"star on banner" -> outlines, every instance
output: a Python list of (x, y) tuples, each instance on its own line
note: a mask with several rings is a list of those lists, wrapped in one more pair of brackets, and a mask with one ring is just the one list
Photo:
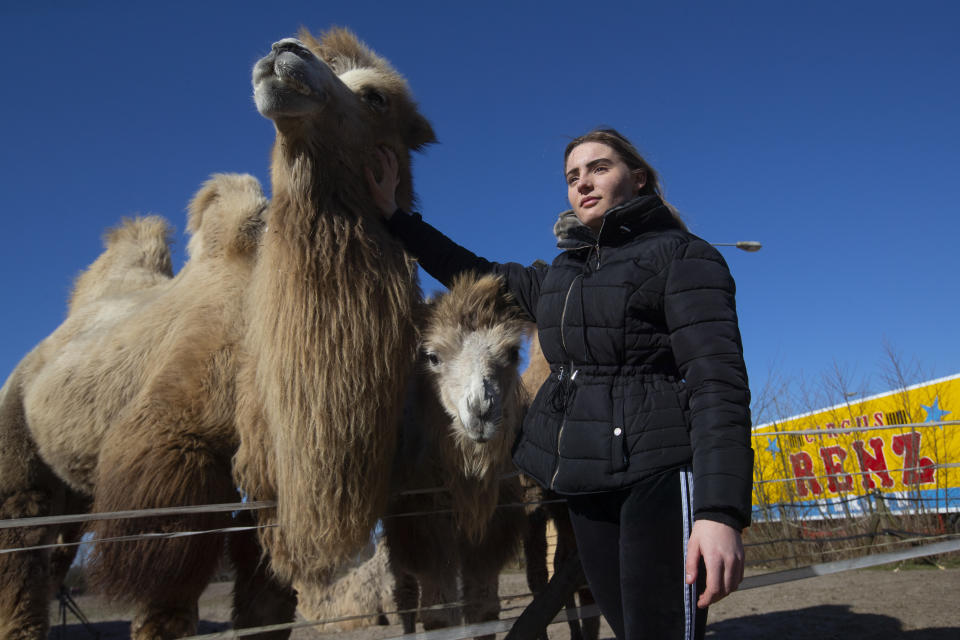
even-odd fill
[(776, 437), (768, 437), (768, 446), (764, 449), (770, 453), (775, 454), (781, 452), (778, 446)]
[[(920, 404), (921, 408), (925, 410), (927, 414), (927, 418), (924, 422), (942, 422), (945, 416), (950, 414), (952, 412), (939, 409), (939, 398), (938, 396), (930, 407)], [(941, 424), (940, 428), (943, 428)]]

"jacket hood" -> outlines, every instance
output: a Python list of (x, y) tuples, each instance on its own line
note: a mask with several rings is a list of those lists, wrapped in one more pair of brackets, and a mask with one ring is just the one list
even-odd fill
[(561, 249), (575, 249), (600, 243), (605, 243), (625, 234), (632, 235), (657, 227), (680, 227), (669, 208), (658, 195), (642, 195), (612, 208), (604, 214), (603, 223), (599, 236), (579, 220), (572, 209), (561, 212), (552, 229), (558, 242), (557, 246)]

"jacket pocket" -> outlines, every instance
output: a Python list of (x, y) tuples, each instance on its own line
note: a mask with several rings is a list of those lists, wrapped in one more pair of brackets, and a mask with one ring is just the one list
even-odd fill
[(626, 429), (624, 411), (625, 400), (623, 396), (625, 389), (621, 387), (611, 389), (613, 394), (612, 403), (612, 420), (610, 438), (610, 456), (612, 472), (617, 473), (624, 471), (628, 465), (628, 457), (626, 443)]

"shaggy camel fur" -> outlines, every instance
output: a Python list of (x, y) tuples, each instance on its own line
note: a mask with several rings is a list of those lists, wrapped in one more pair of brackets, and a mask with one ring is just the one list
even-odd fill
[[(170, 247), (172, 230), (166, 220), (158, 216), (149, 216), (132, 220), (124, 219), (120, 226), (108, 231), (104, 238), (105, 251), (75, 279), (68, 305), (68, 315), (76, 309), (96, 301), (101, 301), (101, 309), (106, 306), (103, 302), (108, 296), (118, 299), (126, 294), (145, 289), (173, 278), (173, 271)], [(78, 546), (61, 546), (52, 550), (50, 560), (51, 598), (59, 588), (76, 555)], [(84, 525), (78, 524), (60, 526), (58, 542), (74, 542), (80, 539)], [(78, 504), (74, 510), (83, 511), (90, 507), (86, 502), (80, 502), (78, 497)]]
[(327, 589), (322, 592), (315, 590), (302, 593), (298, 603), (298, 611), (308, 620), (327, 620), (341, 618), (346, 619), (313, 627), (319, 632), (335, 631), (347, 631), (374, 625), (395, 624), (394, 579), (389, 563), (389, 554), (386, 542), (382, 540), (376, 546), (374, 554), (356, 567), (352, 568), (342, 575)]
[[(527, 583), (533, 593), (538, 595), (548, 583), (546, 527), (548, 521), (553, 521), (557, 534), (554, 558), (554, 570), (558, 570), (570, 557), (577, 554), (576, 542), (566, 503), (558, 501), (559, 495), (541, 487), (527, 477), (522, 475), (529, 527), (524, 540), (524, 553), (526, 564)], [(530, 393), (531, 399), (550, 375), (549, 365), (543, 355), (536, 329), (532, 326), (528, 365), (521, 376), (524, 386)], [(596, 640), (599, 634), (599, 617), (578, 620), (569, 620), (570, 640)], [(589, 587), (583, 587), (577, 591), (581, 607), (595, 602)], [(574, 609), (576, 604), (572, 597), (565, 605), (568, 610)]]
[[(38, 357), (36, 348), (17, 367), (0, 390), (0, 519), (30, 517), (86, 511), (89, 507), (89, 499), (68, 487), (41, 459), (26, 422), (23, 397), (26, 372)], [(170, 277), (169, 227), (160, 217), (151, 216), (124, 221), (119, 227), (108, 232), (104, 238), (105, 252), (77, 278), (69, 307), (70, 313), (101, 298), (120, 296), (138, 288), (150, 286)], [(49, 552), (18, 552), (0, 556), (0, 638), (47, 638), (48, 603), (73, 559), (76, 547), (59, 547)], [(0, 530), (0, 548), (11, 549), (79, 539), (79, 525)]]
[[(64, 513), (62, 493), (92, 498), (94, 512), (223, 502), (236, 500), (229, 465), (238, 441), (233, 425), (236, 348), (242, 334), (242, 296), (253, 263), (267, 203), (257, 181), (249, 176), (214, 176), (197, 194), (189, 206), (189, 260), (176, 277), (169, 278), (169, 255), (157, 246), (157, 234), (131, 242), (141, 248), (145, 267), (135, 269), (120, 243), (113, 245), (78, 280), (66, 321), (23, 360), (6, 385), (0, 411), (0, 438), (14, 440), (15, 449), (3, 448), (4, 476), (0, 488), (6, 517)], [(177, 637), (195, 632), (198, 597), (218, 564), (224, 536), (212, 534), (176, 539), (97, 544), (91, 560), (94, 579), (107, 594), (137, 604), (131, 635), (135, 638)], [(98, 539), (149, 531), (219, 528), (232, 522), (228, 514), (205, 514), (193, 516), (95, 522), (91, 528)], [(47, 615), (47, 598), (32, 594), (15, 607), (0, 607), (0, 622), (18, 630), (7, 637), (41, 638)], [(6, 599), (9, 584), (28, 583), (46, 567), (47, 556), (37, 551), (12, 561), (3, 555), (1, 602)], [(244, 590), (253, 587), (241, 578), (258, 573), (259, 549), (245, 549), (243, 537), (232, 538), (235, 559), (246, 550), (247, 564), (238, 567), (237, 600), (243, 602)], [(282, 616), (293, 616), (293, 597), (282, 593)], [(52, 539), (56, 529), (48, 527), (30, 535), (34, 539)], [(12, 468), (6, 462), (18, 449), (23, 451)], [(130, 236), (117, 231), (108, 240)]]
[(414, 264), (386, 228), (366, 186), (364, 168), (378, 166), (377, 147), (392, 148), (401, 164), (398, 203), (409, 208), (413, 199), (409, 152), (435, 140), (431, 127), (416, 110), (404, 78), (345, 29), (333, 29), (317, 40), (304, 30), (297, 39), (281, 40), (253, 69), (254, 98), (259, 112), (276, 124), (271, 169), (273, 195), (269, 213), (270, 222), (248, 292), (251, 311), (245, 339), (246, 362), (239, 380), (238, 428), (242, 439), (235, 466), (236, 483), (254, 500), (277, 500), (278, 508), (257, 512), (261, 523), (280, 526), (261, 529), (261, 540), (271, 559), (271, 568), (281, 580), (307, 589), (328, 584), (336, 567), (350, 560), (367, 541), (374, 524), (385, 508), (403, 394), (415, 357), (414, 312), (419, 293)]
[[(396, 584), (396, 602), (401, 614), (405, 634), (414, 632), (417, 604), (425, 630), (458, 624), (462, 616), (457, 608), (429, 608), (464, 600), (462, 618), (467, 624), (495, 619), (499, 616), (498, 577), (501, 569), (518, 548), (524, 527), (519, 481), (513, 473), (510, 449), (521, 421), (525, 395), (518, 373), (518, 356), (525, 325), (516, 306), (502, 291), (500, 280), (490, 276), (478, 278), (471, 275), (456, 280), (449, 292), (427, 306), (418, 372), (410, 391), (394, 472), (398, 493), (391, 500), (384, 527)], [(458, 576), (462, 584), (462, 594), (458, 592)]]

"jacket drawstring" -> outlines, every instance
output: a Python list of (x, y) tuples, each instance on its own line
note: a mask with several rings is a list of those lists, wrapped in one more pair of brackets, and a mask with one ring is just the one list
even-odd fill
[(574, 370), (569, 378), (565, 377), (565, 368), (561, 366), (558, 376), (558, 381), (551, 393), (549, 400), (551, 407), (557, 412), (566, 413), (567, 409), (571, 404), (576, 390), (575, 379), (580, 370)]

